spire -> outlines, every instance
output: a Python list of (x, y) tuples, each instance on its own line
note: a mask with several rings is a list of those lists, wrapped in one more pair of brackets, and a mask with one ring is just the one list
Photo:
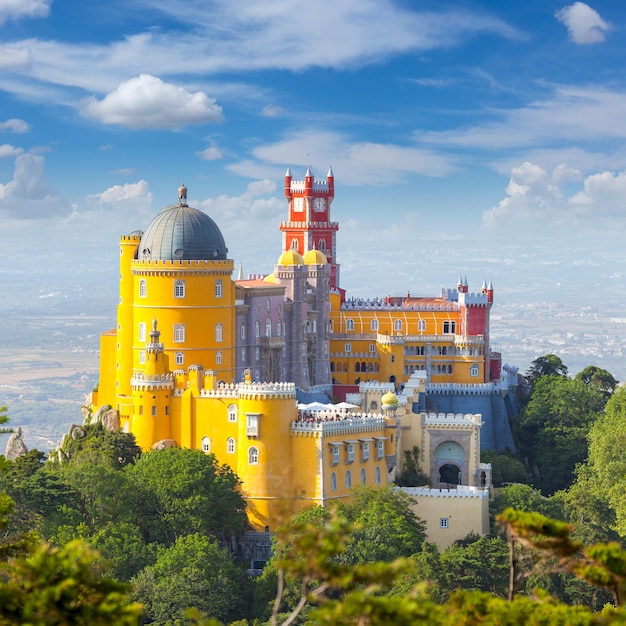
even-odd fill
[(313, 177), (313, 174), (311, 166), (309, 165), (305, 174), (305, 177)]
[(334, 178), (333, 169), (332, 171), (332, 166), (329, 166), (328, 172), (327, 174), (327, 178)]
[(240, 262), (237, 281), (238, 280), (243, 280), (243, 266), (242, 262)]
[(288, 166), (285, 176), (291, 178), (292, 176), (292, 174), (289, 166)]
[(184, 184), (185, 183), (182, 183), (178, 190), (179, 205), (182, 206), (187, 206), (187, 191), (188, 191)]

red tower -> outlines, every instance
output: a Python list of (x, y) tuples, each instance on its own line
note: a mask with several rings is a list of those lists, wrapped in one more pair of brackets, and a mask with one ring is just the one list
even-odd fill
[(325, 181), (316, 181), (309, 165), (306, 172), (304, 180), (293, 180), (291, 171), (288, 167), (285, 177), (285, 188), (284, 193), (289, 203), (289, 220), (280, 223), (280, 229), (282, 233), (282, 247), (284, 251), (295, 248), (301, 255), (312, 249), (319, 250), (325, 254), (331, 267), (331, 287), (339, 288), (339, 266), (336, 262), (336, 234), (338, 230), (338, 222), (330, 222), (330, 209), (334, 196), (334, 175), (330, 167)]

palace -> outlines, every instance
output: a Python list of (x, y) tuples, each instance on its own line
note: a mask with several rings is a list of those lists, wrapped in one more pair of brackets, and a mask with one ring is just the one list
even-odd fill
[[(489, 483), (488, 469), (479, 467), (480, 444), (495, 449), (514, 448), (507, 418), (515, 410), (512, 389), (516, 383), (516, 369), (504, 366), (489, 345), (489, 315), (495, 294), (490, 282), (471, 294), (465, 278), (436, 297), (392, 296), (362, 300), (347, 297), (341, 286), (336, 252), (338, 224), (330, 219), (335, 179), (331, 168), (323, 181), (316, 180), (309, 166), (303, 181), (294, 180), (288, 169), (284, 184), (290, 219), (281, 223), (282, 251), (272, 272), (233, 279), (234, 267), (220, 229), (208, 215), (187, 205), (187, 188), (179, 187), (178, 202), (161, 210), (144, 231), (136, 231), (120, 238), (120, 285), (116, 328), (101, 334), (100, 383), (89, 401), (96, 412), (112, 406), (125, 430), (133, 432), (142, 449), (176, 446), (203, 449), (229, 465), (242, 480), (242, 493), (247, 500), (251, 525), (258, 530), (273, 525), (289, 510), (346, 497), (355, 484), (381, 484), (393, 478), (404, 451), (418, 444), (422, 463), (434, 486), (442, 485), (442, 467), (454, 467), (458, 484), (479, 489)], [(314, 412), (298, 402), (332, 398), (349, 401)]]

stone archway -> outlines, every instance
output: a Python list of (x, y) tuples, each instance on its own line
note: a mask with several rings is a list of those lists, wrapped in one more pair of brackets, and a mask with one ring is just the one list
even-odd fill
[(436, 447), (434, 454), (434, 467), (433, 486), (438, 486), (444, 488), (456, 487), (458, 485), (463, 484), (463, 478), (467, 479), (463, 471), (466, 467), (466, 452), (462, 445), (455, 441), (448, 440), (443, 442)]

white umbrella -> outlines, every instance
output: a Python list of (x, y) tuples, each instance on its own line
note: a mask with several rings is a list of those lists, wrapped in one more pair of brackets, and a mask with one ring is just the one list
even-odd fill
[(334, 408), (332, 404), (325, 404), (318, 402), (313, 402), (304, 406), (304, 410), (316, 412), (330, 409)]
[(344, 401), (332, 406), (335, 408), (343, 409), (347, 409), (358, 408), (358, 405), (355, 405)]

